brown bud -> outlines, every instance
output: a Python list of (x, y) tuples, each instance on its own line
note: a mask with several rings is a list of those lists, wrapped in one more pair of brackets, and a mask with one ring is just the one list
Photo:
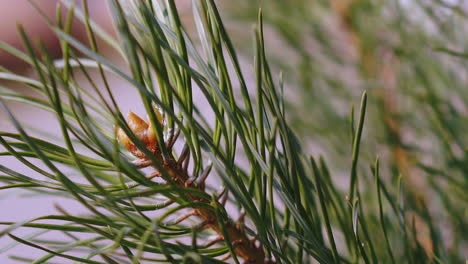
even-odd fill
[(133, 144), (128, 136), (127, 136), (122, 128), (118, 126), (116, 126), (115, 129), (116, 135), (118, 140), (123, 146), (129, 150), (130, 150), (133, 145)]
[[(157, 145), (157, 139), (156, 132), (156, 128), (154, 128), (152, 123), (150, 122), (149, 122), (149, 126), (147, 130), (147, 141), (148, 145)], [(148, 119), (149, 120), (149, 117), (147, 117)]]
[(127, 123), (132, 132), (133, 132), (138, 139), (144, 141), (145, 137), (146, 137), (148, 128), (148, 124), (142, 119), (137, 115), (132, 112), (128, 112), (128, 118)]
[[(132, 112), (128, 112), (128, 118), (127, 123), (131, 131), (134, 133), (135, 137), (139, 140), (145, 145), (147, 149), (153, 152), (157, 151), (158, 144), (156, 135), (153, 127), (151, 123), (149, 124), (138, 116)], [(116, 126), (116, 134), (117, 138), (122, 145), (126, 148), (134, 155), (140, 158), (144, 158), (145, 156), (136, 146), (127, 135), (122, 128)], [(155, 112), (159, 122), (162, 123), (162, 115), (157, 108), (153, 105), (153, 109)]]

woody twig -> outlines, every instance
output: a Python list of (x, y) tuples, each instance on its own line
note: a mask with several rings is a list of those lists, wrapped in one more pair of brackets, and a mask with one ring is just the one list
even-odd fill
[[(213, 210), (206, 207), (196, 207), (188, 214), (177, 220), (182, 221), (190, 217), (195, 216), (202, 219), (202, 227), (214, 230), (219, 236), (216, 242), (221, 241), (228, 241), (232, 244), (235, 254), (243, 259), (247, 264), (275, 263), (267, 259), (262, 245), (256, 246), (255, 239), (250, 239), (242, 228), (230, 219), (222, 223), (224, 227), (225, 234), (220, 226), (220, 222), (216, 214)], [(163, 158), (160, 152), (154, 130), (152, 126), (131, 111), (128, 115), (127, 124), (133, 133), (154, 155), (158, 161), (162, 164), (162, 168), (170, 177), (177, 186), (185, 188), (195, 188), (204, 192), (204, 183), (207, 179), (207, 175), (203, 174), (196, 184), (189, 176), (186, 165), (187, 157), (189, 153), (188, 149), (183, 151), (177, 161), (171, 153), (169, 158)], [(116, 132), (119, 142), (135, 156), (140, 159), (134, 164), (141, 167), (153, 166), (147, 157), (136, 146), (125, 133), (122, 128), (117, 127)], [(210, 204), (211, 200), (192, 194), (187, 194), (188, 198), (194, 201)], [(156, 108), (155, 110), (158, 120), (162, 125), (162, 116)], [(160, 172), (151, 173), (148, 178), (152, 178), (161, 176)]]

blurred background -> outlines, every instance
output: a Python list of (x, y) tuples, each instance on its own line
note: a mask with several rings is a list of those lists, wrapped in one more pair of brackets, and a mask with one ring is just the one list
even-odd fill
[[(252, 25), (256, 23), (259, 7), (263, 12), (268, 55), (275, 74), (283, 73), (290, 120), (295, 128), (307, 152), (324, 156), (330, 166), (337, 183), (346, 189), (351, 149), (350, 122), (351, 104), (357, 104), (363, 91), (367, 90), (370, 95), (361, 153), (361, 172), (364, 176), (363, 186), (369, 186), (374, 181), (368, 166), (379, 154), (383, 168), (384, 181), (395, 184), (401, 176), (408, 193), (408, 202), (436, 211), (434, 223), (441, 227), (449, 258), (456, 263), (468, 252), (467, 241), (468, 198), (466, 192), (468, 185), (468, 66), (468, 60), (456, 55), (468, 53), (468, 2), (461, 0), (401, 0), (389, 1), (367, 0), (245, 0), (229, 1), (219, 1), (234, 43), (241, 52), (247, 76), (253, 65)], [(58, 41), (43, 19), (27, 0), (0, 0), (0, 40), (21, 49), (22, 45), (15, 25), (20, 22), (31, 37), (41, 39), (56, 56), (60, 57)], [(14, 201), (0, 198), (1, 218), (8, 217), (11, 222), (54, 212), (53, 203), (33, 198)], [(22, 104), (12, 104), (21, 119), (34, 127), (39, 125), (47, 130), (54, 131), (54, 118)], [(89, 1), (91, 17), (108, 32), (113, 32), (111, 20), (104, 0)], [(112, 80), (112, 86), (124, 109), (140, 110), (125, 98), (131, 98), (133, 91), (129, 91), (117, 80)], [(24, 63), (0, 50), (0, 66), (19, 72), (29, 72)], [(184, 17), (187, 30), (193, 28), (189, 1), (179, 0), (178, 4)], [(36, 1), (45, 14), (54, 20), (57, 1)], [(427, 226), (419, 225), (420, 242), (429, 252), (434, 246), (429, 241), (430, 233)], [(75, 37), (86, 43), (86, 31), (77, 20), (72, 30)], [(122, 61), (101, 43), (101, 51), (116, 63), (124, 66)], [(0, 130), (11, 129), (5, 121), (5, 117), (0, 115)], [(0, 158), (0, 162), (16, 162), (11, 159)], [(0, 85), (9, 86), (8, 82), (0, 81)], [(5, 263), (0, 253), (0, 263)]]
[[(24, 51), (22, 41), (17, 29), (17, 24), (22, 24), (26, 32), (32, 39), (43, 42), (48, 49), (56, 58), (60, 58), (60, 43), (48, 26), (46, 21), (28, 0), (0, 0), (0, 42), (5, 42), (16, 48)], [(0, 221), (21, 221), (38, 217), (45, 214), (54, 214), (58, 211), (53, 206), (58, 203), (68, 208), (80, 210), (82, 206), (67, 199), (55, 199), (51, 201), (49, 197), (5, 191), (0, 194)], [(58, 125), (55, 121), (55, 117), (46, 111), (42, 111), (22, 103), (9, 102), (7, 103), (22, 122), (32, 127), (38, 127), (52, 135), (57, 135)], [(36, 258), (43, 256), (42, 252), (27, 247), (19, 246), (6, 253), (1, 250), (7, 250), (12, 241), (3, 236), (0, 240), (0, 264), (23, 263), (9, 258), (10, 254)], [(90, 13), (94, 20), (104, 28), (112, 32), (112, 23), (108, 11), (106, 1), (89, 1)], [(26, 63), (0, 49), (0, 72), (2, 67), (19, 74), (32, 75), (30, 68), (28, 68)], [(49, 0), (45, 1), (35, 0), (34, 2), (50, 20), (56, 21), (57, 0)], [(16, 168), (19, 172), (37, 176), (14, 158), (0, 156), (0, 164)], [(0, 86), (12, 88), (24, 94), (35, 95), (33, 91), (14, 82), (9, 82), (1, 78)], [(85, 28), (77, 19), (73, 26), (73, 35), (78, 39), (85, 42), (87, 38)], [(14, 130), (2, 111), (0, 117), (0, 130), (13, 132)], [(37, 230), (27, 229), (19, 232), (23, 236)], [(0, 152), (5, 150), (1, 147)], [(63, 12), (67, 10), (62, 7)]]
[[(31, 2), (35, 3), (44, 13), (48, 17), (53, 21), (56, 21), (57, 6), (58, 0), (40, 1), (17, 0), (13, 1), (7, 0), (0, 0), (0, 16), (2, 20), (0, 27), (0, 40), (20, 49), (22, 48), (22, 41), (17, 29), (17, 24), (23, 25), (29, 35), (34, 39), (40, 39), (58, 58), (60, 55), (60, 50), (59, 43), (52, 30), (50, 30), (45, 20), (38, 11), (34, 7)], [(112, 23), (107, 8), (106, 1), (89, 1), (90, 14), (94, 20), (108, 30), (112, 32)], [(0, 65), (9, 69), (24, 70), (24, 64), (13, 56), (3, 51), (0, 51)], [(75, 21), (73, 28), (73, 32), (74, 36), (81, 40), (86, 40), (86, 34), (85, 29), (81, 23)], [(63, 12), (67, 9), (62, 8)]]

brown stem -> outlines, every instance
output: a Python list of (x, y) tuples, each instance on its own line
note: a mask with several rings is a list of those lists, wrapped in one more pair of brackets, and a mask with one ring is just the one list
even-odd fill
[[(204, 192), (204, 183), (212, 167), (202, 174), (200, 184), (194, 186), (194, 180), (190, 179), (187, 170), (190, 159), (190, 152), (188, 147), (185, 147), (177, 161), (170, 153), (168, 157), (163, 157), (159, 148), (157, 136), (152, 124), (145, 121), (135, 114), (129, 111), (127, 123), (134, 136), (144, 144), (147, 149), (153, 153), (155, 159), (159, 161), (164, 170), (176, 185), (183, 188), (190, 188), (194, 187)], [(219, 224), (221, 219), (218, 219), (214, 211), (205, 207), (193, 208), (192, 214), (202, 219), (204, 227), (212, 228), (222, 238), (232, 243), (234, 249), (234, 253), (244, 259), (247, 264), (274, 263), (266, 259), (265, 252), (262, 245), (256, 247), (254, 240), (249, 239), (243, 229), (238, 227), (232, 220), (228, 220), (223, 226), (228, 237), (224, 237), (224, 233)], [(136, 162), (133, 163), (140, 168), (152, 166), (155, 167), (157, 171), (147, 176), (148, 179), (162, 176), (159, 170), (132, 141), (124, 130), (116, 125), (115, 130), (116, 136), (120, 143), (132, 153), (136, 157), (141, 158)], [(190, 200), (209, 204), (211, 201), (205, 198), (192, 194), (186, 194)], [(165, 142), (166, 147), (170, 150), (177, 140), (180, 130), (176, 134), (172, 134), (169, 140)], [(153, 110), (158, 119), (159, 125), (163, 125), (163, 115), (153, 104)]]
[[(210, 170), (201, 175), (201, 183), (196, 186), (187, 173), (188, 164), (190, 159), (189, 149), (185, 148), (177, 161), (172, 155), (164, 159), (159, 148), (156, 134), (151, 123), (149, 124), (131, 111), (128, 115), (127, 124), (134, 134), (145, 146), (150, 151), (154, 154), (154, 158), (160, 162), (164, 170), (176, 185), (183, 188), (196, 188), (201, 191), (204, 191), (204, 182)], [(247, 264), (275, 263), (267, 259), (262, 245), (256, 247), (254, 240), (250, 240), (246, 233), (230, 219), (223, 224), (224, 230), (222, 230), (219, 224), (221, 219), (218, 219), (216, 213), (212, 210), (205, 207), (193, 208), (192, 214), (202, 219), (204, 227), (212, 228), (220, 237), (232, 243), (233, 248), (236, 255), (244, 259)], [(135, 165), (141, 167), (153, 166), (157, 169), (147, 158), (143, 152), (135, 145), (122, 128), (115, 126), (116, 136), (120, 143), (124, 146), (135, 156), (141, 159), (134, 163)], [(186, 195), (190, 200), (209, 204), (211, 201), (198, 195), (190, 194)], [(170, 150), (178, 138), (178, 133), (170, 138), (165, 144)], [(161, 126), (162, 124), (162, 115), (157, 108), (153, 107)], [(148, 179), (161, 176), (160, 171), (157, 171), (147, 176)], [(228, 237), (224, 237), (224, 231), (225, 231)]]
[[(231, 220), (223, 225), (228, 235), (228, 239), (231, 243), (237, 256), (238, 256), (245, 260), (245, 263), (253, 264), (275, 263), (267, 259), (261, 244), (258, 248), (253, 241), (249, 239), (245, 232), (240, 228)], [(182, 167), (181, 164), (173, 159), (162, 162), (163, 168), (177, 185), (184, 188), (196, 188), (200, 190), (204, 190), (202, 188), (191, 185), (194, 183), (189, 180), (190, 178)], [(203, 207), (195, 208), (193, 214), (202, 219), (207, 228), (214, 230), (221, 238), (225, 239), (215, 212), (213, 210)], [(204, 198), (194, 195), (188, 195), (188, 198), (200, 202), (210, 203), (210, 201)]]

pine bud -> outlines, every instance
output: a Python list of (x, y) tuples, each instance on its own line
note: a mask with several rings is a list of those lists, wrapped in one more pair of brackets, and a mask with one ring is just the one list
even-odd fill
[[(141, 141), (149, 151), (154, 152), (158, 151), (158, 144), (157, 140), (156, 131), (153, 127), (151, 123), (145, 121), (137, 115), (132, 112), (128, 112), (127, 123), (130, 129), (137, 139)], [(139, 158), (145, 158), (145, 155), (136, 146), (121, 127), (116, 126), (116, 136), (119, 142), (128, 150), (135, 156)], [(153, 104), (153, 109), (156, 115), (158, 123), (162, 126), (163, 124), (163, 118), (161, 113)]]

